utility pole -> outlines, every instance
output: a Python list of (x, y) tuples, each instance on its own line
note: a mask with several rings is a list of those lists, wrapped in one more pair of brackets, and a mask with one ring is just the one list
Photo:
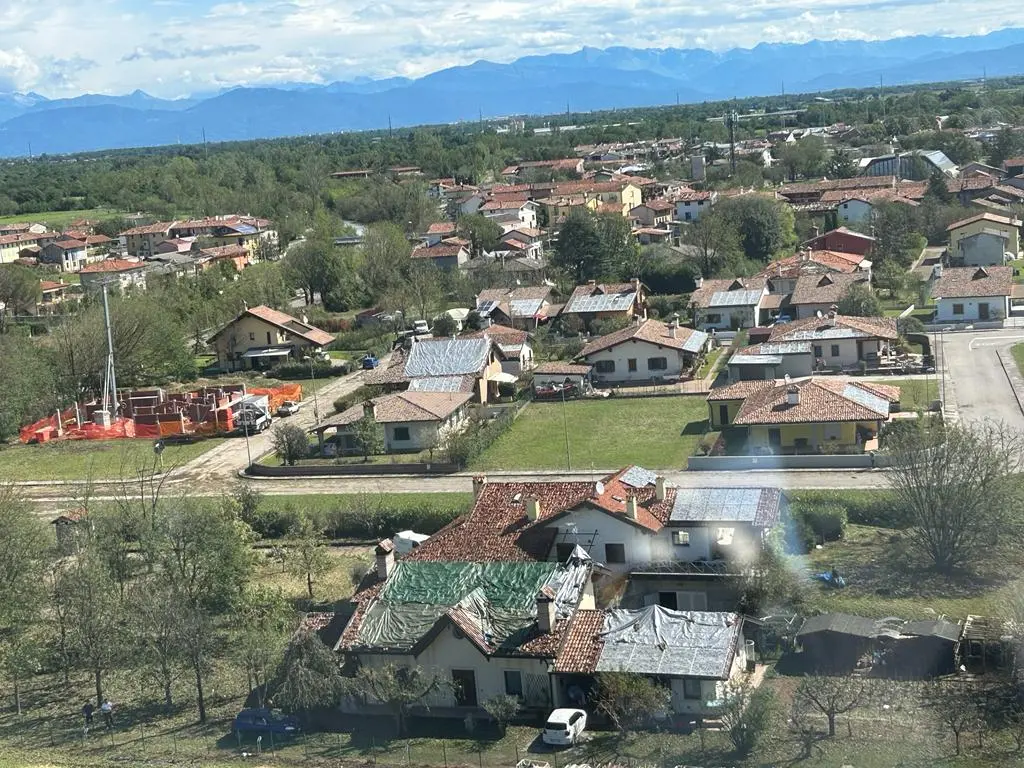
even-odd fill
[(729, 132), (730, 150), (730, 157), (731, 173), (734, 175), (736, 171), (735, 136), (735, 126), (738, 116), (734, 109), (727, 115), (727, 124)]
[(881, 104), (881, 108), (882, 118), (884, 121), (885, 115), (884, 88), (884, 76), (880, 74), (879, 79), (879, 100)]
[(117, 389), (113, 345), (108, 296), (108, 283), (104, 282), (102, 286), (102, 298), (107, 345), (107, 358), (103, 389), (102, 409), (107, 411), (111, 418), (116, 417), (117, 403)]

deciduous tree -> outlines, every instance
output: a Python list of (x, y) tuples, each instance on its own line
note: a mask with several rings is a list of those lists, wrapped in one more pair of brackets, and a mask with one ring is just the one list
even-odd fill
[(839, 314), (860, 317), (873, 317), (881, 315), (881, 306), (877, 297), (867, 284), (859, 282), (853, 284), (840, 299), (837, 306)]
[(327, 548), (327, 543), (323, 535), (306, 515), (302, 515), (297, 523), (289, 533), (287, 544), (287, 565), (292, 574), (305, 580), (309, 601), (314, 599), (314, 586), (335, 567), (335, 563)]
[(360, 668), (348, 687), (352, 693), (369, 698), (384, 705), (395, 718), (398, 732), (404, 735), (406, 717), (410, 708), (421, 703), (433, 693), (452, 689), (452, 683), (431, 672), (426, 671), (420, 667), (399, 667), (393, 664), (388, 664), (381, 666)]
[(671, 697), (668, 688), (658, 685), (648, 678), (637, 674), (626, 672), (601, 672), (597, 678), (597, 695), (595, 701), (596, 707), (610, 719), (622, 735), (639, 728), (653, 717), (669, 708)]
[(807, 676), (802, 679), (794, 695), (794, 701), (802, 707), (808, 708), (812, 707), (825, 716), (828, 724), (828, 737), (836, 736), (836, 722), (838, 716), (851, 712), (864, 704), (867, 696), (865, 681), (850, 677), (837, 677)]
[(345, 691), (344, 682), (339, 673), (338, 662), (332, 650), (327, 647), (313, 630), (300, 630), (291, 640), (278, 668), (273, 698), (275, 703), (292, 712), (303, 713), (319, 708), (329, 708), (337, 705)]
[(718, 211), (735, 229), (741, 247), (747, 258), (755, 261), (766, 262), (773, 255), (781, 252), (795, 244), (794, 216), (792, 210), (786, 205), (759, 194), (747, 194), (719, 201), (716, 205)]
[(593, 215), (588, 212), (574, 209), (566, 218), (560, 229), (557, 243), (552, 258), (553, 265), (563, 270), (578, 284), (584, 283), (589, 279), (599, 279), (605, 276), (601, 271), (603, 266), (600, 262), (602, 245), (601, 238)]
[(309, 451), (309, 439), (305, 429), (293, 424), (282, 424), (275, 427), (272, 432), (271, 441), (272, 448), (284, 464), (293, 466), (299, 461), (308, 457)]
[(713, 210), (702, 216), (696, 221), (682, 228), (682, 241), (692, 248), (703, 277), (710, 278), (719, 273), (728, 257), (740, 251), (737, 232), (719, 211)]

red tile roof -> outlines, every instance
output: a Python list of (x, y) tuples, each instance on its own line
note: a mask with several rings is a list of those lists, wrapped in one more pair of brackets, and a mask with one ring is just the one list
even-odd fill
[(793, 339), (792, 337), (810, 332), (824, 331), (832, 327), (849, 328), (870, 336), (895, 341), (898, 337), (896, 319), (888, 317), (857, 317), (838, 315), (833, 319), (813, 317), (798, 320), (774, 326), (769, 341), (776, 342), (792, 340), (810, 341), (806, 338)]
[(171, 228), (177, 224), (177, 222), (159, 222), (154, 224), (144, 225), (132, 228), (124, 231), (120, 233), (121, 236), (155, 234), (164, 234)]
[(81, 274), (100, 274), (118, 272), (124, 272), (147, 268), (144, 262), (114, 258), (86, 265), (78, 271)]
[(670, 325), (656, 320), (648, 319), (597, 338), (587, 344), (579, 353), (580, 357), (586, 357), (595, 353), (631, 340), (647, 342), (661, 347), (682, 350), (693, 335), (697, 333), (706, 338), (706, 334), (684, 326), (677, 326), (674, 337)]
[[(874, 387), (863, 387), (857, 382), (826, 378), (809, 377), (787, 383), (765, 382), (742, 382), (761, 385), (745, 397), (733, 420), (735, 426), (885, 420), (889, 417), (888, 406), (881, 412), (850, 395), (850, 388), (862, 389), (891, 402), (891, 398)], [(791, 405), (788, 401), (789, 393), (793, 390), (799, 392), (799, 402)], [(889, 394), (898, 394), (899, 387), (886, 387)], [(719, 395), (716, 400), (724, 399)]]
[(851, 274), (835, 273), (820, 275), (803, 275), (798, 278), (792, 294), (791, 301), (792, 305), (817, 304), (837, 304), (852, 286), (858, 282), (870, 286), (868, 273), (855, 272)]
[(432, 223), (427, 230), (427, 234), (448, 234), (456, 232), (456, 226), (454, 222), (439, 222), (437, 223)]
[(459, 244), (450, 244), (442, 242), (436, 245), (428, 247), (424, 246), (412, 249), (411, 259), (424, 259), (445, 258), (459, 255), (462, 252), (466, 251), (465, 245)]
[(945, 268), (940, 276), (932, 284), (931, 293), (933, 297), (946, 299), (997, 296), (1011, 296), (1013, 285), (1013, 267), (990, 266), (988, 267), (967, 267)]
[(73, 239), (66, 240), (55, 240), (52, 245), (62, 250), (79, 250), (87, 248), (87, 243)]
[(588, 674), (594, 672), (604, 643), (600, 637), (604, 624), (604, 612), (599, 610), (578, 610), (568, 631), (565, 636), (562, 646), (555, 660), (554, 671), (558, 673), (571, 674)]
[(589, 365), (564, 363), (555, 361), (542, 363), (533, 369), (533, 374), (585, 376), (590, 373), (593, 367)]
[(952, 231), (969, 225), (978, 222), (984, 221), (992, 223), (1021, 228), (1022, 222), (1014, 217), (1002, 216), (996, 214), (985, 212), (953, 223), (948, 226), (946, 231)]

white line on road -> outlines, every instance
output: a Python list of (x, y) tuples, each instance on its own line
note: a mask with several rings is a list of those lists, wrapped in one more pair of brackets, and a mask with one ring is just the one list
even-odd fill
[(1024, 339), (1024, 335), (1015, 335), (1013, 336), (1006, 336), (990, 338), (985, 337), (972, 339), (969, 343), (969, 350), (973, 351), (976, 347), (998, 346), (1002, 346), (1002, 344), (994, 342)]

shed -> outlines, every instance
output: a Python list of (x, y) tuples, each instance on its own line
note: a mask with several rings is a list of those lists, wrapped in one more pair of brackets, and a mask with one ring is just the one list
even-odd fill
[(79, 508), (62, 514), (58, 517), (51, 521), (54, 526), (58, 550), (64, 556), (76, 554), (81, 548), (84, 541), (87, 537), (91, 526), (87, 518), (87, 513), (85, 509)]
[(796, 635), (796, 642), (807, 656), (807, 666), (811, 669), (834, 672), (848, 672), (854, 669), (864, 654), (868, 653), (874, 645), (878, 632), (878, 626), (875, 620), (853, 615), (838, 613), (829, 613), (808, 618)]
[(940, 617), (934, 620), (908, 621), (899, 628), (899, 636), (894, 638), (887, 635), (880, 636), (880, 645), (883, 650), (883, 667), (890, 676), (900, 679), (929, 677), (952, 673), (955, 669), (955, 651), (961, 632), (961, 625)]

